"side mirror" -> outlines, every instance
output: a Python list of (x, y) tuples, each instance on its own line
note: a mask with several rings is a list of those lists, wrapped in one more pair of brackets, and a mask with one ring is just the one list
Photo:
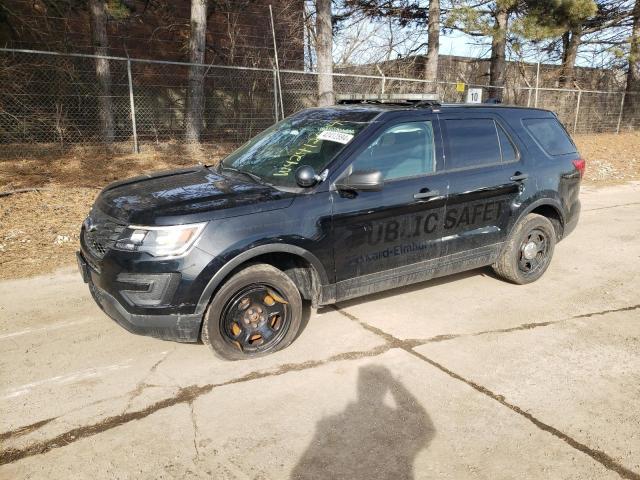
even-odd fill
[(295, 177), (297, 184), (301, 187), (306, 188), (311, 187), (318, 183), (321, 179), (321, 177), (317, 175), (313, 167), (307, 165), (303, 165), (298, 168), (295, 172)]
[(359, 171), (355, 171), (348, 175), (342, 178), (336, 183), (336, 187), (340, 190), (353, 191), (378, 191), (382, 190), (384, 182), (382, 172), (377, 170), (361, 170)]

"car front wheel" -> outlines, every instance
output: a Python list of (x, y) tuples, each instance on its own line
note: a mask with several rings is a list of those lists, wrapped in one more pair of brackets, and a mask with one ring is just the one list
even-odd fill
[(278, 269), (268, 264), (256, 264), (243, 269), (227, 280), (215, 295), (205, 315), (202, 331), (202, 341), (213, 349), (214, 353), (227, 360), (238, 360), (261, 356), (283, 349), (295, 339), (301, 329), (302, 319), (302, 300), (297, 287), (287, 275)]

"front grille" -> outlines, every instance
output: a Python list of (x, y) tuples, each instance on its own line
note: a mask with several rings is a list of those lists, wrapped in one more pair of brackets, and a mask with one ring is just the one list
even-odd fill
[(119, 223), (96, 208), (94, 207), (88, 217), (83, 226), (83, 231), (84, 241), (90, 252), (94, 256), (99, 259), (103, 258), (108, 250), (112, 248), (127, 225)]

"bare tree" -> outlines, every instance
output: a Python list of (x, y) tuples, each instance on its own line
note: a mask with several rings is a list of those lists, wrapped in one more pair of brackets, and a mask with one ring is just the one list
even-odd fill
[(490, 69), (490, 85), (497, 88), (491, 88), (491, 96), (498, 98), (502, 98), (503, 88), (505, 84), (506, 62), (506, 50), (509, 16), (510, 12), (506, 7), (499, 4), (494, 13), (494, 22), (493, 26), (491, 50)]
[[(98, 101), (102, 135), (105, 143), (109, 144), (113, 142), (114, 138), (114, 125), (112, 109), (111, 90), (111, 76), (109, 60), (104, 58), (95, 58), (96, 78), (99, 91)], [(89, 0), (89, 4), (92, 42), (94, 53), (101, 56), (106, 56), (108, 53), (108, 40), (106, 27), (107, 21), (107, 15), (105, 7), (105, 2), (102, 0)]]
[(632, 14), (633, 20), (632, 34), (630, 41), (629, 64), (627, 78), (625, 106), (626, 116), (637, 115), (640, 105), (640, 13), (640, 0), (636, 0)]
[(203, 124), (204, 98), (204, 69), (203, 65), (205, 58), (207, 19), (207, 0), (191, 0), (191, 25), (189, 45), (190, 57), (190, 61), (192, 64), (189, 69), (188, 82), (186, 121), (186, 138), (188, 142), (199, 143)]
[(438, 72), (439, 39), (440, 31), (440, 0), (429, 0), (428, 27), (428, 40), (425, 70), (425, 79), (433, 82), (433, 92), (437, 87), (436, 83)]
[(578, 50), (582, 41), (582, 26), (576, 26), (562, 35), (562, 64), (559, 82), (562, 87), (566, 86), (571, 87), (574, 80), (575, 64), (577, 58)]
[(333, 70), (332, 47), (333, 42), (331, 0), (316, 0), (316, 47), (318, 82), (318, 106), (328, 106), (334, 104), (333, 78), (332, 76)]
[(415, 62), (411, 62), (412, 66), (410, 69), (399, 68), (400, 63), (404, 66), (407, 62), (394, 62), (385, 66), (386, 62), (405, 57), (412, 58), (412, 54), (421, 50), (426, 46), (423, 28), (401, 27), (395, 17), (389, 16), (373, 18), (355, 10), (334, 34), (334, 59), (339, 67), (346, 67), (358, 65), (367, 65), (370, 74), (377, 75), (380, 71), (373, 65), (378, 64), (384, 70), (392, 69), (385, 73), (403, 76), (415, 76), (417, 69)]
[[(441, 0), (428, 0), (428, 8), (422, 0), (346, 0), (347, 9), (346, 13), (337, 17), (340, 19), (344, 17), (350, 18), (353, 14), (357, 12), (375, 21), (384, 20), (389, 27), (387, 55), (398, 49), (399, 44), (403, 44), (402, 49), (406, 55), (414, 55), (425, 47), (427, 48), (423, 74), (425, 79), (434, 83), (430, 86), (435, 92), (438, 72), (438, 63), (441, 14)], [(405, 29), (422, 34), (420, 42), (412, 46), (408, 45), (413, 35), (402, 35), (401, 31)], [(426, 43), (424, 39), (425, 25), (427, 36)], [(396, 36), (401, 40), (397, 41)]]

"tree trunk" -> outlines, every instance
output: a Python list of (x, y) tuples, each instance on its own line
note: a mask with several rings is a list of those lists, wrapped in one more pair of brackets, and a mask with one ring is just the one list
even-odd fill
[(207, 27), (207, 0), (191, 0), (191, 28), (189, 45), (190, 55), (190, 63), (199, 65), (190, 65), (188, 79), (187, 105), (186, 118), (186, 141), (193, 143), (199, 143), (203, 124), (204, 96), (204, 67), (200, 65), (204, 64), (205, 56), (206, 33)]
[(633, 17), (633, 24), (630, 49), (629, 58), (629, 66), (627, 76), (624, 116), (627, 124), (637, 126), (640, 122), (640, 26), (640, 0), (636, 0), (632, 15)]
[(332, 40), (332, 23), (331, 0), (316, 0), (316, 49), (318, 80), (318, 106), (328, 106), (334, 104), (333, 77)]
[(572, 88), (575, 77), (575, 64), (579, 47), (582, 39), (582, 33), (581, 28), (577, 28), (565, 33), (562, 38), (563, 44), (563, 54), (561, 70), (559, 80), (559, 86), (562, 87)]
[[(495, 22), (493, 30), (492, 43), (492, 48), (490, 64), (490, 85), (493, 87), (505, 87), (506, 65), (506, 46), (508, 26), (508, 20), (509, 14), (506, 9), (500, 9), (495, 14)], [(489, 93), (491, 98), (495, 98), (502, 99), (504, 88), (490, 88)]]
[(428, 43), (425, 68), (425, 79), (434, 83), (430, 85), (430, 92), (437, 92), (437, 84), (438, 66), (440, 23), (440, 0), (430, 0), (429, 4), (428, 21)]
[[(103, 141), (107, 144), (111, 144), (114, 139), (114, 126), (111, 95), (111, 77), (109, 59), (97, 58), (95, 60), (96, 78), (99, 92), (98, 99), (100, 124)], [(106, 28), (107, 17), (105, 8), (105, 4), (103, 0), (90, 0), (89, 4), (91, 27), (91, 32), (94, 54), (104, 56), (108, 55), (108, 40)]]

